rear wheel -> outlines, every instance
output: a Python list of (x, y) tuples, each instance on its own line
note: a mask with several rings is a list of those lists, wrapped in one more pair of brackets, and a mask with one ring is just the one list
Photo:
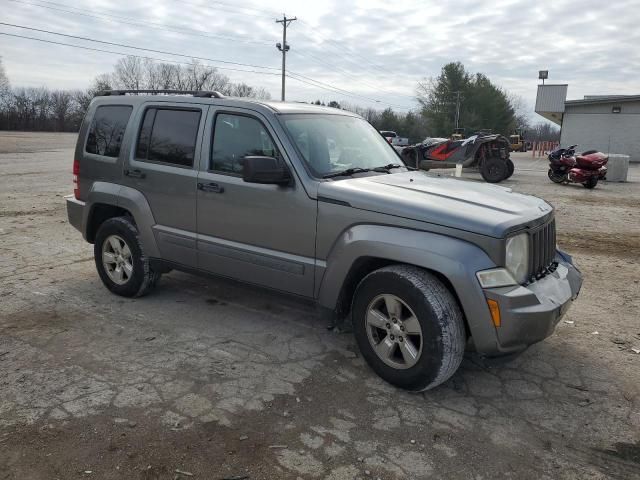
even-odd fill
[(586, 182), (583, 183), (583, 186), (588, 189), (592, 189), (595, 188), (598, 182), (598, 177), (596, 176), (592, 176), (588, 178)]
[(101, 224), (97, 232), (94, 245), (94, 255), (97, 270), (104, 285), (115, 294), (127, 297), (138, 297), (146, 294), (154, 287), (160, 275), (152, 270), (148, 258), (144, 255), (139, 239), (137, 227), (128, 217), (116, 217), (107, 220)]
[(515, 168), (513, 161), (511, 159), (507, 159), (506, 163), (507, 169), (507, 175), (505, 179), (507, 179), (511, 177), (513, 175)]
[(497, 183), (507, 178), (508, 167), (505, 161), (499, 158), (495, 157), (488, 157), (483, 163), (480, 168), (480, 172), (484, 180), (490, 183)]
[(552, 169), (548, 169), (548, 176), (551, 181), (558, 184), (563, 183), (567, 180), (567, 176), (566, 173), (557, 172)]
[(466, 338), (461, 311), (453, 295), (435, 276), (417, 267), (402, 265), (393, 265), (373, 272), (363, 279), (357, 289), (353, 304), (353, 326), (355, 337), (364, 358), (375, 372), (382, 378), (393, 385), (410, 390), (427, 390), (442, 383), (452, 376), (462, 361)]

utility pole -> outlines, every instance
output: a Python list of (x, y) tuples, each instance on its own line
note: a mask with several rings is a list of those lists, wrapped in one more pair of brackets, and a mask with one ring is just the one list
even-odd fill
[(286, 41), (286, 36), (287, 28), (293, 21), (297, 20), (298, 17), (288, 18), (284, 14), (282, 20), (276, 20), (276, 23), (281, 23), (283, 26), (283, 39), (282, 44), (277, 42), (276, 46), (282, 53), (282, 83), (281, 100), (285, 102), (285, 83), (286, 61), (286, 53), (290, 48)]

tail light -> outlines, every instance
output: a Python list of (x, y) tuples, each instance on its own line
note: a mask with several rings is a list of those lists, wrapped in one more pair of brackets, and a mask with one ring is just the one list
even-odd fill
[(78, 200), (80, 195), (79, 188), (78, 179), (80, 171), (80, 166), (79, 162), (76, 158), (73, 163), (73, 177), (74, 197)]

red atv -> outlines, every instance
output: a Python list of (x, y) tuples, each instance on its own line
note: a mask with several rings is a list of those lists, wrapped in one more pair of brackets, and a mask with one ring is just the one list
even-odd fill
[(490, 183), (497, 183), (510, 177), (514, 171), (514, 164), (509, 157), (510, 147), (509, 141), (505, 136), (494, 134), (479, 134), (465, 139), (453, 140), (438, 138), (430, 138), (419, 144), (407, 147), (402, 150), (401, 154), (407, 165), (426, 170), (433, 168), (454, 168), (460, 164), (464, 168), (478, 168), (484, 180)]

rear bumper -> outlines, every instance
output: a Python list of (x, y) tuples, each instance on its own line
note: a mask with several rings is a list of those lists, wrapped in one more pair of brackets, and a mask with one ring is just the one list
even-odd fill
[(68, 219), (70, 224), (84, 235), (83, 221), (84, 215), (85, 202), (78, 200), (72, 195), (69, 195), (64, 197), (66, 201)]
[(500, 307), (501, 319), (501, 325), (495, 328), (496, 335), (495, 350), (479, 352), (488, 355), (502, 355), (517, 352), (525, 349), (529, 346), (543, 340), (553, 333), (555, 328), (579, 293), (582, 283), (582, 276), (578, 269), (573, 265), (571, 257), (559, 251), (556, 257), (558, 264), (556, 271), (537, 281), (527, 286), (507, 287), (484, 290), (485, 297), (497, 301)]

